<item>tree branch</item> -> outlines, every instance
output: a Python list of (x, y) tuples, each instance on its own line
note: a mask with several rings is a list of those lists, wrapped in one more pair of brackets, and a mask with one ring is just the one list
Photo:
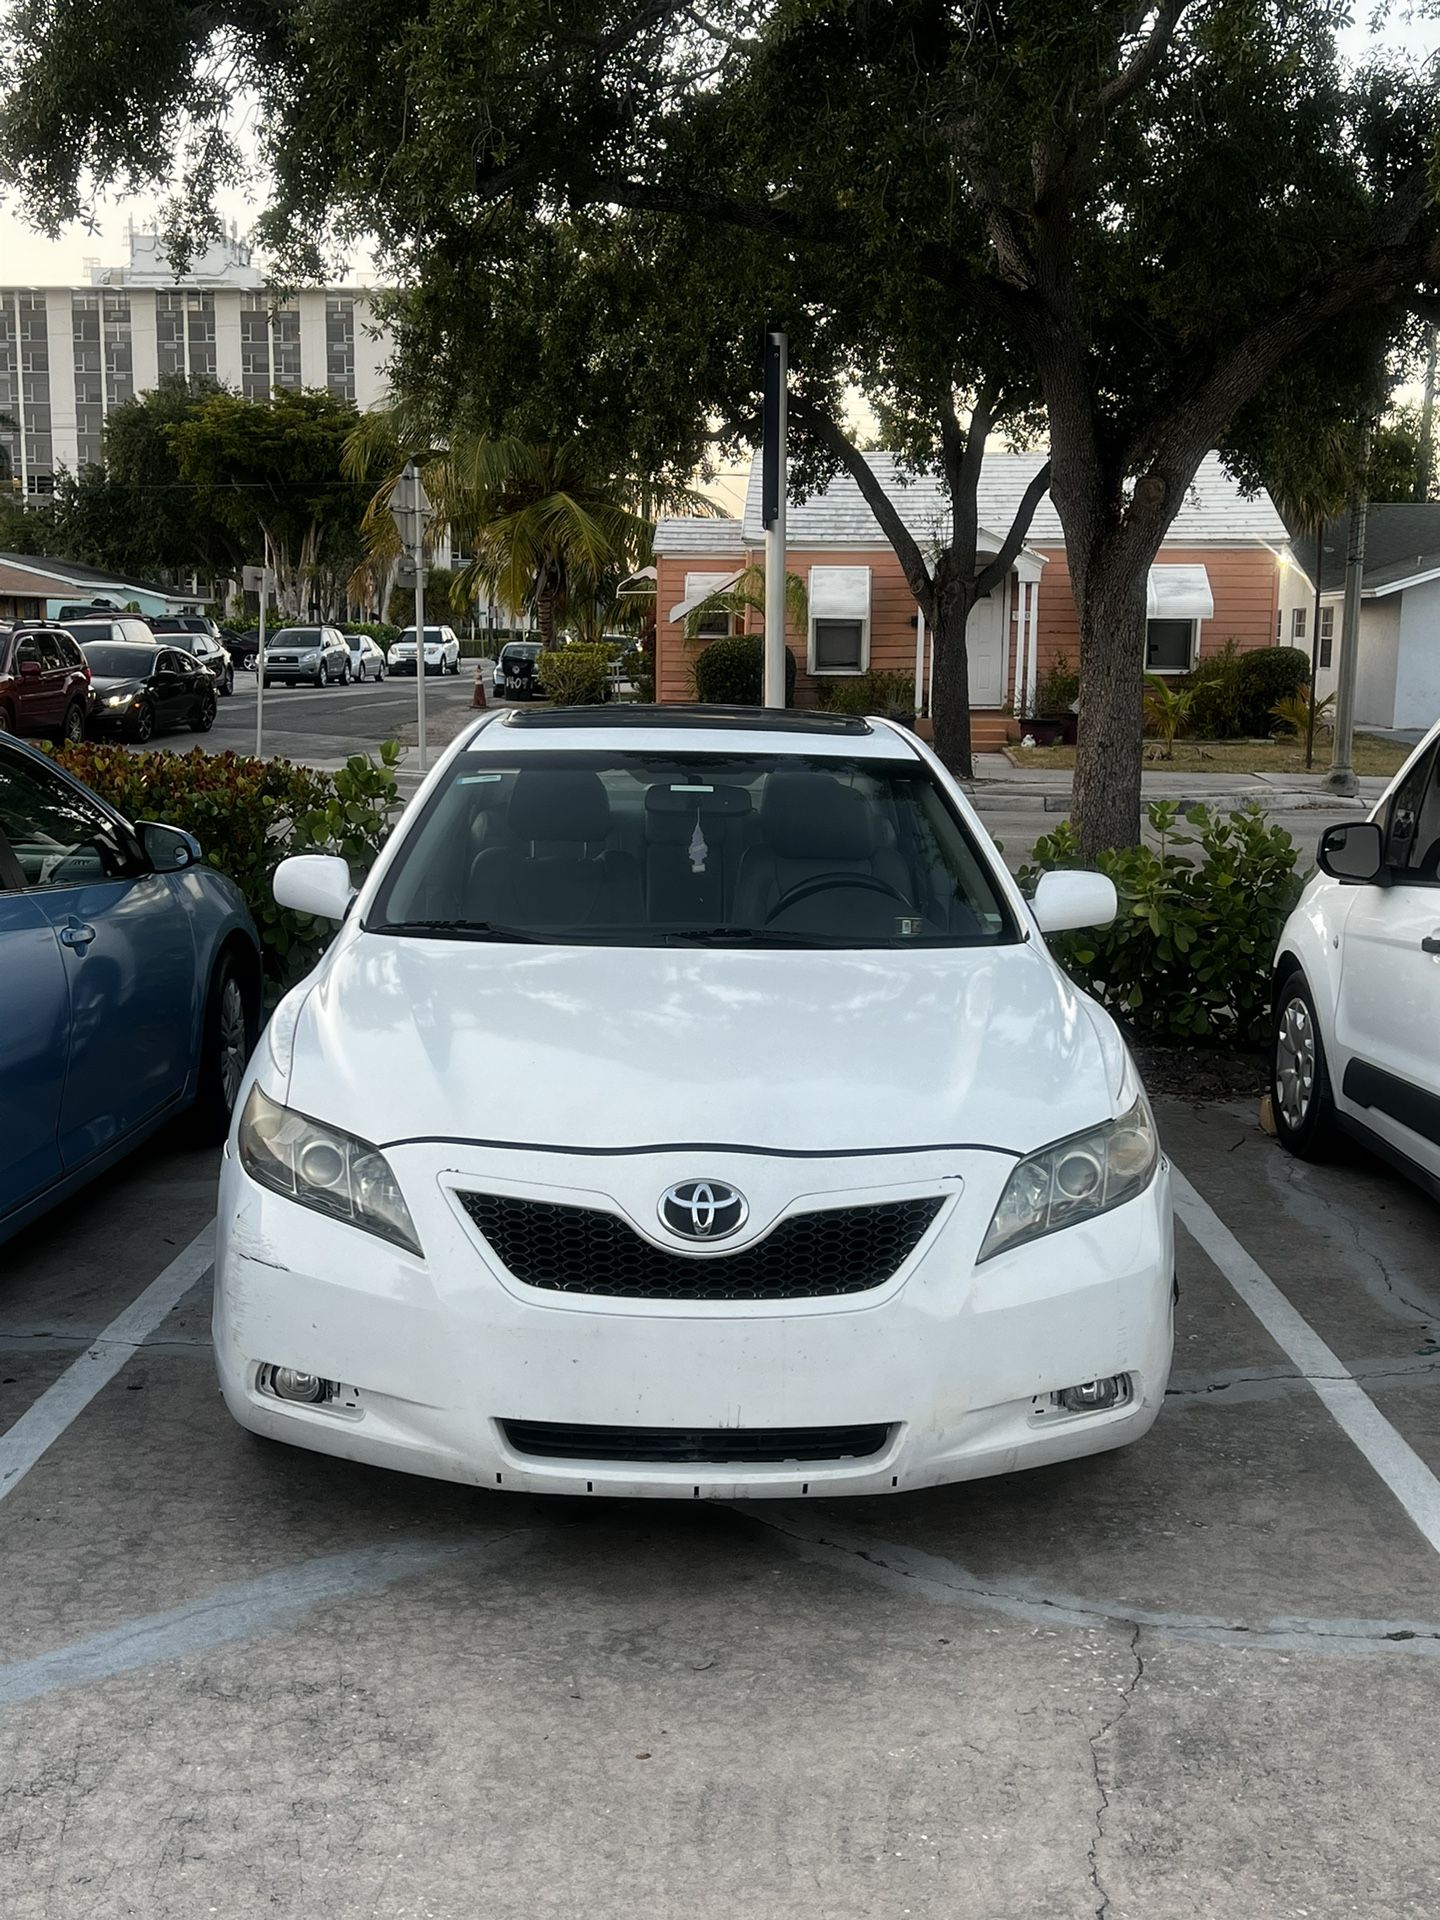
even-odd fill
[(791, 394), (788, 404), (792, 415), (819, 445), (834, 456), (852, 477), (900, 561), (908, 583), (927, 621), (934, 623), (934, 581), (925, 556), (869, 464), (853, 442), (827, 413), (806, 401), (802, 396)]
[(1157, 11), (1149, 34), (1119, 73), (1098, 91), (1086, 118), (1094, 114), (1102, 118), (1120, 106), (1142, 87), (1155, 71), (1171, 43), (1178, 22), (1190, 0), (1163, 0)]
[(976, 597), (984, 597), (1007, 576), (1028, 534), (1036, 510), (1049, 487), (1051, 462), (1047, 459), (1028, 483), (1001, 547), (976, 577)]

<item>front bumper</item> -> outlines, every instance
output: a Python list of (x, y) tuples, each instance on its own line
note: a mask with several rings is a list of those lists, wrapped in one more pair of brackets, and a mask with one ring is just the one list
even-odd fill
[[(919, 1246), (884, 1285), (862, 1293), (811, 1300), (702, 1302), (606, 1299), (525, 1287), (502, 1268), (454, 1196), (466, 1187), (617, 1210), (652, 1240), (655, 1198), (670, 1182), (695, 1177), (694, 1155), (646, 1154), (613, 1161), (430, 1144), (388, 1150), (427, 1254), (424, 1261), (255, 1186), (228, 1150), (221, 1181), (214, 1329), (219, 1380), (232, 1415), (249, 1430), (344, 1458), (506, 1491), (698, 1498), (870, 1494), (966, 1480), (1110, 1450), (1147, 1432), (1162, 1405), (1172, 1348), (1173, 1235), (1166, 1168), (1143, 1195), (1108, 1215), (973, 1267), (974, 1255), (1013, 1160), (974, 1152), (802, 1163), (728, 1154), (706, 1155), (705, 1177), (745, 1183), (757, 1234), (784, 1211), (941, 1194), (946, 1203)], [(884, 1445), (866, 1458), (748, 1463), (543, 1458), (510, 1445), (502, 1422), (659, 1429), (777, 1429), (885, 1426)], [(286, 1404), (261, 1391), (260, 1369), (269, 1363), (336, 1380), (343, 1390), (325, 1407)], [(1063, 1414), (1048, 1396), (1083, 1380), (1128, 1374), (1129, 1401), (1103, 1413)], [(598, 1176), (606, 1191), (576, 1186)]]

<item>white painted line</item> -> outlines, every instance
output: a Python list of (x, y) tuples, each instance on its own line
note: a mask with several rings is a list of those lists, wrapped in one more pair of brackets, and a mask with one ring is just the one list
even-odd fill
[(1440, 1554), (1440, 1481), (1375, 1405), (1349, 1371), (1246, 1250), (1188, 1179), (1172, 1166), (1172, 1193), (1178, 1218), (1279, 1347), (1291, 1359), (1338, 1424), (1394, 1495), (1431, 1547)]
[(0, 1500), (4, 1499), (155, 1331), (183, 1297), (214, 1262), (214, 1224), (213, 1220), (62, 1374), (0, 1438)]

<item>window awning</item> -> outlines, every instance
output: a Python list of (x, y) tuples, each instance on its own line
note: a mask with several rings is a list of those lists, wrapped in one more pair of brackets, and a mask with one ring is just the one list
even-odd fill
[(866, 619), (870, 612), (870, 568), (863, 566), (815, 565), (809, 571), (809, 609), (812, 620), (819, 618)]
[(1163, 564), (1150, 567), (1147, 588), (1147, 618), (1206, 620), (1214, 618), (1214, 603), (1207, 572), (1203, 564)]
[(706, 600), (734, 585), (740, 579), (743, 568), (724, 573), (685, 573), (685, 598), (671, 608), (668, 617), (671, 622), (683, 621)]

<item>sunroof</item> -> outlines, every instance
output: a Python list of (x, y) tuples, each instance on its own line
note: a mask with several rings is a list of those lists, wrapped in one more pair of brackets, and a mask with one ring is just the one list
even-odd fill
[(699, 726), (715, 730), (763, 732), (778, 731), (827, 735), (868, 735), (872, 729), (863, 717), (841, 714), (719, 705), (622, 703), (609, 705), (507, 711), (504, 725), (527, 730), (601, 729), (636, 730)]

